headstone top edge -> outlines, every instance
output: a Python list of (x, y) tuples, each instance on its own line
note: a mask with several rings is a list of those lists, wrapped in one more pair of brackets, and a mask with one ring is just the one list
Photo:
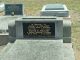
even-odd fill
[(64, 4), (48, 4), (44, 5), (41, 11), (69, 11), (66, 5)]
[(57, 20), (62, 21), (64, 19), (61, 17), (49, 16), (24, 16), (15, 20), (18, 21), (22, 21), (28, 19), (53, 19), (53, 21), (56, 20), (54, 21), (59, 21)]

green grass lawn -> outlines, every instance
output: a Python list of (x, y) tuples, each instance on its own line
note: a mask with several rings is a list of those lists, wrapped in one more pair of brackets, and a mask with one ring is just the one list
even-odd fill
[(80, 0), (0, 0), (0, 2), (9, 3), (23, 3), (24, 5), (25, 10), (25, 14), (30, 15), (38, 15), (43, 5), (51, 3), (61, 3), (66, 4), (69, 10), (70, 10), (70, 14), (72, 23), (72, 41), (73, 45), (76, 55), (76, 60), (80, 59), (80, 19), (79, 21), (80, 17)]
[(0, 2), (9, 3), (23, 3), (25, 6), (25, 10), (27, 10), (30, 15), (35, 15), (37, 10), (38, 12), (42, 7), (44, 5), (50, 3), (62, 3), (67, 5), (70, 10), (73, 10), (78, 12), (79, 10), (80, 12), (80, 6), (79, 8), (80, 2), (79, 0), (0, 0)]

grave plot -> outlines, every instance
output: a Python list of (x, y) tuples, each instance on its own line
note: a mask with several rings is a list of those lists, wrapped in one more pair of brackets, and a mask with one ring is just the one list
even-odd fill
[[(71, 43), (63, 43), (63, 19), (59, 17), (45, 17), (39, 16), (31, 17), (33, 16), (29, 16), (21, 18), (20, 18), (15, 21), (15, 25), (13, 26), (8, 26), (10, 27), (9, 32), (10, 35), (8, 36), (16, 38), (15, 39), (16, 41), (11, 45), (12, 44), (8, 44), (6, 49), (3, 50), (5, 50), (4, 52), (1, 56), (0, 59), (3, 60), (75, 60), (74, 54), (73, 50), (72, 45)], [(5, 53), (5, 51), (6, 51), (8, 52)], [(14, 37), (15, 35), (17, 37)], [(13, 38), (10, 39), (13, 40)], [(14, 28), (15, 26), (15, 30)], [(12, 35), (11, 33), (12, 31)], [(43, 31), (44, 30), (46, 31)]]

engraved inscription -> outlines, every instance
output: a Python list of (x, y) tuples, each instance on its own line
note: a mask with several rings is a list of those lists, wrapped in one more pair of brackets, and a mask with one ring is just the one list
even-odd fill
[(38, 37), (42, 38), (45, 37), (45, 38), (50, 37), (54, 37), (55, 35), (55, 24), (53, 23), (23, 23), (23, 33), (24, 37), (31, 37), (29, 38), (33, 37), (38, 38)]
[(50, 26), (45, 24), (31, 24), (28, 26), (28, 30), (27, 34), (30, 35), (42, 35), (40, 36), (49, 35), (50, 37), (51, 33), (50, 30)]

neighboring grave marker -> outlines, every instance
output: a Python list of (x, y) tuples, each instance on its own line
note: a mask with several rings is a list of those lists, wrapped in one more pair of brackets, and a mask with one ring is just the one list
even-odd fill
[(5, 4), (5, 15), (23, 15), (23, 5), (21, 4)]
[(66, 6), (65, 4), (46, 4), (48, 5), (44, 5), (40, 13), (41, 16), (51, 16), (64, 17), (69, 17), (69, 11)]
[(64, 8), (63, 4), (47, 4), (45, 10), (64, 10)]

